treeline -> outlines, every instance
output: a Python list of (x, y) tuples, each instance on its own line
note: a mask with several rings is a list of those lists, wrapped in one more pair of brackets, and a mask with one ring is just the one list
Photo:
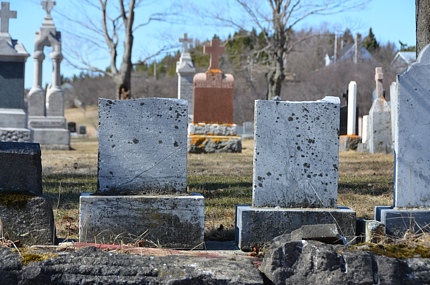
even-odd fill
[[(307, 29), (295, 32), (291, 35), (304, 40), (298, 43), (285, 59), (287, 73), (281, 95), (282, 100), (306, 101), (311, 100), (318, 100), (326, 96), (335, 96), (342, 97), (350, 81), (356, 81), (358, 86), (358, 105), (360, 109), (360, 115), (367, 114), (372, 104), (372, 93), (375, 87), (374, 74), (375, 67), (381, 66), (384, 71), (384, 87), (389, 101), (389, 86), (395, 79), (396, 72), (391, 69), (390, 65), (397, 51), (393, 43), (386, 43), (382, 44), (377, 41), (372, 30), (361, 40), (361, 44), (371, 55), (371, 59), (359, 60), (356, 64), (350, 59), (341, 60), (343, 52), (350, 46), (355, 44), (355, 36), (348, 29), (338, 36), (337, 42), (334, 33), (324, 30)], [(245, 121), (252, 121), (254, 113), (254, 100), (259, 99), (265, 99), (266, 83), (264, 76), (266, 58), (263, 47), (258, 39), (263, 36), (264, 31), (257, 35), (254, 29), (251, 36), (244, 31), (239, 31), (225, 39), (221, 39), (226, 47), (226, 53), (220, 58), (220, 68), (225, 73), (231, 73), (235, 78), (235, 122), (241, 124)], [(177, 86), (176, 63), (180, 57), (179, 50), (156, 61), (150, 62), (139, 62), (135, 65), (132, 80), (132, 98), (159, 97), (177, 98)], [(65, 90), (68, 107), (72, 106), (76, 103), (76, 99), (84, 105), (96, 105), (99, 97), (115, 99), (115, 94), (113, 80), (101, 74), (82, 73), (70, 79), (62, 79), (72, 85), (73, 89)], [(209, 56), (203, 53), (203, 45), (209, 44), (209, 40), (204, 42), (195, 42), (189, 49), (197, 72), (203, 72), (209, 67)], [(337, 62), (326, 66), (325, 56), (333, 57), (335, 41), (337, 45)], [(402, 43), (402, 49), (407, 50), (414, 49)]]

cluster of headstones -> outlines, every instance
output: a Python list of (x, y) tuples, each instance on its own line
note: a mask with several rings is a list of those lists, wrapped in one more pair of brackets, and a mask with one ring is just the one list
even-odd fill
[[(29, 92), (27, 100), (28, 105), (26, 109), (23, 92), (24, 88), (24, 77), (25, 63), (29, 55), (21, 43), (11, 38), (9, 34), (9, 19), (17, 17), (17, 11), (10, 11), (10, 6), (8, 2), (2, 2), (2, 7), (0, 11), (1, 24), (0, 41), (0, 83), (3, 87), (0, 91), (0, 141), (11, 142), (37, 142), (44, 148), (59, 149), (70, 149), (70, 135), (66, 127), (66, 120), (64, 116), (64, 96), (60, 84), (60, 64), (63, 58), (61, 51), (61, 33), (56, 30), (51, 14), (55, 1), (48, 0), (40, 2), (46, 13), (40, 32), (36, 32), (35, 47), (33, 55), (35, 63), (34, 78), (34, 85)], [(53, 71), (52, 81), (47, 91), (42, 88), (42, 63), (45, 58), (44, 49), (47, 45), (53, 48), (50, 55), (53, 65)]]

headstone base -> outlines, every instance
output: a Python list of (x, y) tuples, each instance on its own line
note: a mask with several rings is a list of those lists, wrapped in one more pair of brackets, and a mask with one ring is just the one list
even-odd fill
[(24, 111), (25, 110), (19, 109), (8, 109), (0, 108), (0, 127), (3, 128), (26, 128), (27, 124), (27, 116)]
[(203, 248), (204, 238), (204, 197), (198, 194), (179, 196), (170, 195), (150, 196), (137, 195), (129, 196), (99, 196), (87, 194), (82, 194), (80, 198), (79, 237), (79, 242), (110, 243), (116, 244), (123, 243), (141, 244), (152, 247), (157, 246), (182, 249)]
[(225, 136), (203, 135), (188, 135), (188, 153), (218, 153), (223, 152), (238, 153), (242, 152), (242, 142), (240, 136)]
[(41, 149), (62, 150), (70, 150), (70, 134), (67, 129), (53, 128), (35, 128), (31, 130), (32, 132), (32, 142), (39, 143), (41, 148)]
[(0, 141), (3, 142), (25, 142), (27, 143), (31, 141), (31, 133), (29, 129), (21, 128), (0, 128)]
[(418, 233), (425, 232), (430, 233), (430, 209), (419, 209), (397, 208), (386, 206), (376, 206), (375, 209), (375, 220), (379, 221), (385, 224), (385, 233), (390, 236), (398, 238), (403, 238), (406, 232)]
[(293, 208), (289, 209), (283, 208), (256, 208), (249, 205), (238, 205), (236, 208), (236, 232), (235, 236), (236, 242), (239, 248), (253, 247), (255, 245), (263, 246), (274, 238), (281, 235), (290, 233), (300, 228), (304, 225), (331, 224), (336, 224), (340, 234), (350, 241), (355, 237), (356, 231), (356, 212), (346, 207), (340, 207), (336, 209), (324, 208), (315, 209)]
[(339, 149), (340, 151), (357, 150), (358, 144), (362, 143), (361, 142), (361, 137), (360, 137), (356, 135), (341, 135), (339, 138)]
[(25, 194), (0, 194), (0, 214), (2, 225), (2, 236), (6, 237), (8, 240), (15, 241), (19, 240), (21, 244), (29, 246), (32, 245), (51, 245), (55, 243), (55, 227), (52, 207), (48, 200), (42, 196), (33, 196)]

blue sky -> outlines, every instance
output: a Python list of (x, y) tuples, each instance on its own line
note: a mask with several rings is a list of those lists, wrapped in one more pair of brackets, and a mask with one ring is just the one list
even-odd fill
[[(374, 0), (369, 2), (364, 10), (357, 11), (315, 18), (305, 21), (307, 26), (319, 27), (324, 23), (330, 30), (342, 32), (345, 28), (349, 28), (354, 35), (357, 31), (366, 37), (371, 26), (377, 39), (380, 43), (392, 42), (398, 47), (399, 40), (409, 45), (415, 45), (415, 0)], [(160, 38), (160, 29), (152, 27), (140, 30), (136, 37), (134, 55), (135, 59), (143, 57), (159, 47), (159, 42), (169, 40), (177, 44), (177, 49), (181, 48), (177, 39), (187, 32), (190, 37), (205, 40), (216, 34), (225, 38), (232, 30), (218, 27), (204, 27), (197, 25), (164, 25), (164, 31), (168, 30), (168, 37)], [(32, 54), (35, 34), (40, 29), (45, 13), (40, 4), (40, 0), (10, 0), (10, 9), (16, 11), (18, 18), (9, 20), (9, 32), (12, 37), (23, 43), (28, 53)], [(61, 30), (62, 20), (55, 10), (66, 11), (71, 15), (80, 14), (79, 10), (69, 10), (71, 6), (67, 6), (69, 0), (56, 0), (57, 4), (54, 8), (53, 17), (58, 30), (62, 32), (62, 37), (66, 45), (68, 36), (67, 31)], [(30, 88), (33, 83), (33, 60), (31, 56), (27, 59), (25, 87)], [(47, 83), (51, 82), (51, 62), (47, 53), (44, 63), (43, 82)], [(61, 73), (68, 77), (81, 72), (63, 61), (61, 68)], [(107, 56), (100, 52), (101, 57), (98, 62), (100, 69), (108, 66)], [(149, 9), (161, 8), (170, 1), (160, 0)], [(138, 9), (137, 16), (137, 23), (140, 15), (145, 12)], [(194, 0), (200, 4), (200, 0)]]

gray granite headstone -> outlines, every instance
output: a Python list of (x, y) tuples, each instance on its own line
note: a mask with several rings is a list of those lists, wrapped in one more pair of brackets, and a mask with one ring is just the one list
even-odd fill
[(340, 100), (336, 97), (326, 97), (322, 100), (313, 102), (298, 102), (257, 100), (255, 106), (255, 142), (253, 188), (253, 207), (306, 208), (333, 208), (337, 207), (338, 169), (338, 151), (339, 145), (338, 141)]
[(412, 64), (407, 70), (399, 75), (397, 79), (398, 89), (398, 99), (394, 102), (397, 116), (395, 132), (395, 192), (394, 207), (430, 207), (430, 154), (429, 150), (430, 124), (430, 46), (428, 45), (421, 52), (416, 63)]
[(117, 100), (99, 99), (99, 130), (98, 187), (97, 193), (106, 195), (163, 194), (181, 192), (186, 192), (187, 174), (187, 101), (178, 99), (146, 98), (133, 100)]
[(42, 177), (41, 152), (39, 144), (31, 143), (5, 142), (0, 142), (0, 193), (26, 194), (37, 195), (42, 195)]

